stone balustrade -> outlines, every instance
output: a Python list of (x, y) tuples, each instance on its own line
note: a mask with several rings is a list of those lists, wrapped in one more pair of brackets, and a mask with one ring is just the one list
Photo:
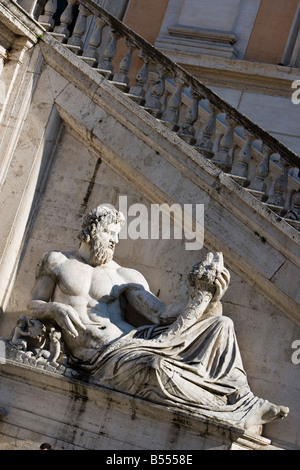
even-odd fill
[[(300, 230), (300, 157), (213, 92), (200, 81), (180, 67), (129, 28), (91, 0), (69, 0), (65, 9), (57, 20), (57, 0), (48, 0), (45, 5), (43, 14), (37, 19), (53, 36), (103, 75), (181, 138), (233, 178), (237, 182), (269, 208), (297, 229)], [(140, 67), (132, 74), (133, 58), (135, 65), (139, 63)], [(121, 58), (119, 53), (125, 50)]]

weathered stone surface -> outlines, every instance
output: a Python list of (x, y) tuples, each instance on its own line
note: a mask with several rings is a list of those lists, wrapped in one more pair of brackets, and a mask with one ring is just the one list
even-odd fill
[[(223, 250), (232, 275), (232, 288), (224, 298), (224, 313), (234, 320), (238, 339), (251, 385), (257, 394), (288, 404), (293, 412), (285, 422), (266, 425), (264, 435), (299, 446), (299, 395), (298, 384), (299, 365), (291, 363), (292, 343), (300, 338), (298, 316), (300, 307), (290, 296), (296, 294), (290, 277), (298, 278), (299, 246), (296, 232), (223, 173), (132, 102), (111, 84), (106, 82), (77, 57), (45, 38), (45, 43), (41, 44), (47, 63), (39, 81), (40, 71), (34, 58), (27, 71), (35, 78), (34, 87), (27, 89), (29, 101), (19, 101), (19, 114), (16, 106), (10, 121), (1, 121), (4, 149), (9, 148), (8, 158), (14, 155), (14, 136), (21, 143), (12, 162), (1, 205), (2, 214), (12, 222), (3, 235), (5, 265), (9, 267), (1, 279), (6, 311), (1, 323), (1, 335), (9, 332), (19, 314), (23, 313), (32, 285), (31, 273), (41, 254), (47, 250), (74, 246), (78, 222), (87, 205), (94, 206), (101, 200), (116, 204), (119, 194), (127, 194), (129, 204), (140, 201), (146, 204), (166, 202), (203, 202), (208, 215), (205, 248)], [(153, 291), (166, 301), (184, 299), (187, 293), (181, 276), (193, 262), (194, 254), (184, 251), (184, 244), (176, 240), (149, 241), (145, 247), (145, 240), (124, 240), (126, 249), (117, 251), (117, 257), (122, 263), (140, 270), (150, 282)], [(275, 93), (288, 97), (290, 80), (298, 78), (294, 69), (251, 64), (240, 61), (231, 62), (202, 57), (201, 63), (217, 83), (220, 79), (222, 67), (228, 70), (224, 77), (236, 80), (243, 78), (243, 86), (256, 91), (264, 84), (267, 93)], [(42, 133), (46, 121), (46, 132), (29, 144), (36, 124)], [(46, 186), (35, 186), (41, 176), (45, 177)], [(25, 159), (27, 175), (22, 174), (20, 164)], [(55, 155), (49, 175), (44, 169)], [(23, 429), (18, 433), (29, 441), (28, 433)], [(28, 117), (29, 126), (18, 127)], [(243, 252), (237, 245), (243, 238)], [(245, 93), (245, 106), (251, 96)], [(297, 136), (291, 136), (297, 149)], [(234, 96), (236, 106), (241, 96)], [(52, 113), (47, 121), (47, 113), (51, 108)], [(30, 236), (23, 242), (25, 233)], [(34, 50), (38, 56), (39, 46)]]
[(167, 450), (230, 450), (241, 449), (257, 450), (274, 448), (269, 439), (232, 427), (215, 423), (211, 420), (197, 417), (185, 412), (179, 412), (169, 407), (162, 406), (107, 389), (56, 375), (48, 371), (34, 369), (27, 365), (17, 365), (8, 360), (6, 364), (0, 364), (0, 380), (1, 403), (7, 411), (7, 416), (0, 416), (0, 425), (1, 429), (0, 450), (37, 450), (42, 442), (49, 442), (55, 450)]

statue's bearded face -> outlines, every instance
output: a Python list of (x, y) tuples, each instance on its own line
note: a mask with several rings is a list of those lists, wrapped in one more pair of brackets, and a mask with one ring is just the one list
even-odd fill
[(114, 254), (115, 246), (118, 242), (118, 236), (121, 228), (119, 223), (115, 224), (113, 223), (104, 227), (98, 224), (97, 229), (91, 237), (89, 244), (90, 244), (91, 260), (92, 264), (97, 265), (104, 264), (112, 260)]
[(81, 243), (80, 248), (80, 256), (94, 266), (98, 266), (102, 264), (107, 263), (112, 260), (116, 243), (118, 243), (118, 236), (125, 219), (122, 213), (103, 205), (101, 205), (90, 211), (84, 218), (81, 231), (79, 232), (78, 237)]

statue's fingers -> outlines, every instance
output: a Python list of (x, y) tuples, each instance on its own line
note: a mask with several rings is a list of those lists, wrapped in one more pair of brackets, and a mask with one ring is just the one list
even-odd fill
[(220, 287), (222, 291), (226, 288), (227, 284), (226, 281), (222, 275), (222, 273), (218, 275), (216, 279), (216, 283), (218, 281), (220, 285)]
[(219, 279), (220, 278), (216, 278), (215, 283), (214, 282), (216, 289), (214, 294), (214, 298), (215, 296), (216, 298), (220, 296), (222, 292), (222, 285)]
[(83, 329), (86, 329), (85, 325), (82, 323), (77, 313), (77, 312), (72, 309), (71, 309), (68, 311), (69, 317), (75, 324)]
[(230, 281), (230, 274), (229, 272), (225, 267), (222, 273), (222, 274), (225, 279), (227, 283), (228, 285)]
[(67, 315), (63, 317), (64, 328), (71, 336), (76, 337), (78, 336), (78, 333), (68, 315)]

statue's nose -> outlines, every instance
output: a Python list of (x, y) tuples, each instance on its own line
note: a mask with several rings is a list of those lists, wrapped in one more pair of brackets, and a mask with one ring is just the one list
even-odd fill
[(111, 240), (109, 240), (115, 244), (119, 243), (118, 242), (118, 234), (114, 234), (111, 238)]

